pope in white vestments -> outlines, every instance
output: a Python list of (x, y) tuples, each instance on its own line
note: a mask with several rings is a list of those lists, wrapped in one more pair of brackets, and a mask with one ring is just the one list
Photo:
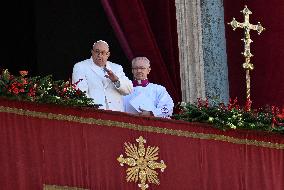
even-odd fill
[(123, 96), (130, 94), (133, 88), (132, 82), (126, 77), (124, 72), (122, 66), (111, 62), (107, 60), (110, 54), (108, 44), (104, 41), (99, 41), (95, 42), (91, 51), (93, 56), (90, 58), (75, 64), (73, 68), (72, 79), (72, 83), (77, 83), (77, 87), (82, 91), (86, 92), (87, 96), (93, 99), (95, 104), (101, 104), (101, 109), (111, 110), (116, 111), (124, 111), (123, 100)]
[(145, 57), (137, 57), (132, 60), (132, 71), (134, 78), (133, 85), (134, 87), (132, 93), (124, 97), (124, 103), (125, 111), (129, 113), (140, 115), (150, 116), (150, 115), (158, 117), (169, 118), (172, 116), (174, 104), (172, 99), (165, 87), (157, 84), (149, 83), (147, 77), (151, 70), (150, 65), (150, 61)]

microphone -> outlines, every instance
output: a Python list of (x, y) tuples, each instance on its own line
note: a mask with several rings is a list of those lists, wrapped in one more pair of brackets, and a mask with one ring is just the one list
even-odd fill
[(103, 68), (104, 72), (108, 72), (109, 70), (105, 67)]

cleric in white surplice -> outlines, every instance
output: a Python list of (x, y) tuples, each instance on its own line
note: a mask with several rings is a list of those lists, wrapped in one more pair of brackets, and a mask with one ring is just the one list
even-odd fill
[(151, 83), (148, 81), (147, 77), (151, 70), (150, 65), (150, 61), (145, 57), (137, 57), (132, 60), (132, 72), (134, 77), (133, 84), (134, 88), (132, 93), (124, 97), (124, 106), (126, 112), (135, 114), (139, 115), (161, 117), (165, 118), (169, 118), (172, 116), (174, 104), (172, 99), (168, 92), (167, 92), (166, 88), (160, 85)]
[(95, 104), (101, 104), (100, 110), (101, 109), (124, 112), (123, 101), (123, 96), (130, 94), (133, 88), (132, 82), (126, 77), (122, 67), (123, 66), (107, 61), (110, 55), (109, 48), (107, 42), (100, 40), (95, 42), (91, 51), (92, 57), (90, 58), (75, 64), (73, 68), (72, 79), (73, 84), (78, 82), (77, 86), (81, 91), (85, 91), (88, 97), (92, 98)]

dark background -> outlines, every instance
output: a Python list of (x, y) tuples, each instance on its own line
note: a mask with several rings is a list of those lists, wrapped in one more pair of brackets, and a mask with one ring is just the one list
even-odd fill
[(101, 39), (107, 41), (110, 46), (111, 55), (109, 60), (122, 65), (127, 75), (131, 77), (131, 69), (130, 62), (126, 57), (120, 46), (104, 12), (104, 10), (99, 0), (91, 0), (81, 1), (77, 0), (65, 1), (52, 0), (40, 1), (30, 0), (32, 1), (16, 0), (12, 2), (8, 2), (5, 6), (2, 6), (1, 25), (3, 35), (2, 38), (2, 57), (0, 65), (2, 69), (7, 68), (11, 73), (16, 74), (20, 70), (28, 70), (31, 76), (39, 75), (43, 76), (51, 74), (57, 80), (61, 79), (66, 80), (71, 79), (73, 65), (77, 62), (89, 58), (91, 55), (90, 50), (94, 42)]

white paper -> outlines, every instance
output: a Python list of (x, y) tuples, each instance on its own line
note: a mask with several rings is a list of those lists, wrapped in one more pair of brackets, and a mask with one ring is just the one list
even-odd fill
[(138, 95), (132, 98), (129, 102), (130, 104), (136, 111), (140, 112), (142, 111), (138, 108), (144, 109), (142, 110), (150, 111), (154, 110), (154, 104), (151, 98), (144, 95), (144, 93), (139, 93)]

